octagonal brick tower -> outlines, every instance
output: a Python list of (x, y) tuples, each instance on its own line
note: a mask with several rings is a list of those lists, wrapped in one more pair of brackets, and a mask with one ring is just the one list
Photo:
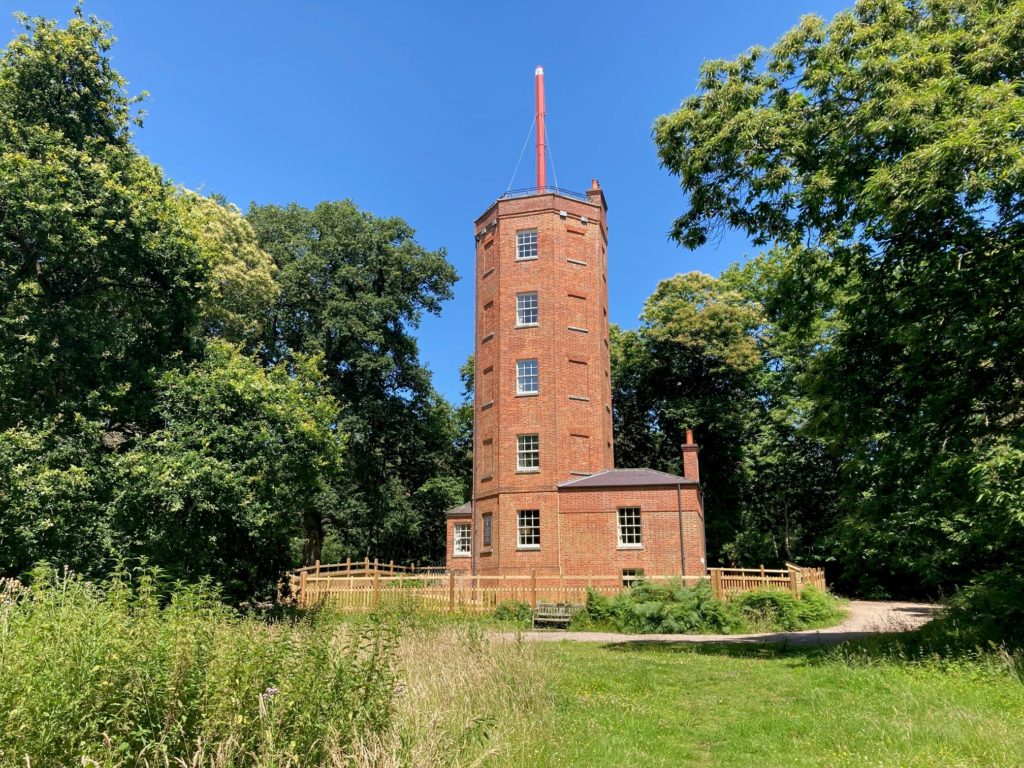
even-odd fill
[[(475, 443), (474, 448), (473, 508), (478, 554), (475, 571), (484, 574), (500, 567), (505, 572), (534, 569), (558, 571), (557, 483), (614, 467), (611, 415), (609, 329), (607, 307), (607, 209), (603, 193), (596, 181), (585, 195), (544, 188), (503, 195), (476, 221)], [(538, 510), (541, 540), (553, 544), (535, 552), (515, 544), (517, 513), (522, 509)], [(490, 547), (482, 540), (489, 531)]]
[(537, 187), (503, 194), (475, 222), (476, 264), (474, 469), (471, 501), (447, 512), (446, 569), (452, 574), (476, 575), (474, 586), (486, 586), (488, 576), (516, 577), (553, 575), (629, 583), (641, 572), (654, 576), (701, 576), (706, 565), (703, 506), (695, 444), (690, 429), (681, 450), (682, 476), (648, 469), (614, 468), (611, 402), (607, 272), (607, 204), (596, 179), (584, 195), (546, 185), (543, 70), (536, 71), (537, 106)]

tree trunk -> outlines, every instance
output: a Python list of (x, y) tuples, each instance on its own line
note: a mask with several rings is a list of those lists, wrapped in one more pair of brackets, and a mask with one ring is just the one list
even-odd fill
[(312, 565), (321, 559), (324, 536), (322, 516), (318, 512), (306, 511), (303, 517), (303, 522), (305, 533), (305, 541), (303, 549), (303, 565), (308, 566)]

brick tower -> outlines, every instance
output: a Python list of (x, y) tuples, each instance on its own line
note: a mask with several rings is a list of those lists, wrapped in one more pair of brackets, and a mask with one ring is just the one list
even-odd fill
[[(543, 70), (538, 68), (535, 76), (537, 109), (537, 187), (504, 194), (475, 221), (476, 265), (474, 457), (472, 501), (449, 513), (448, 568), (480, 574), (558, 574), (617, 565), (588, 561), (590, 545), (574, 531), (586, 518), (563, 519), (559, 503), (570, 496), (573, 509), (603, 504), (599, 513), (610, 519), (617, 515), (608, 489), (621, 486), (622, 474), (650, 470), (614, 470), (608, 313), (606, 200), (596, 179), (584, 195), (546, 186)], [(667, 503), (676, 514), (676, 489), (687, 479), (659, 473), (642, 477), (670, 490)], [(673, 551), (679, 561), (683, 510), (679, 502), (679, 537)], [(585, 488), (572, 484), (587, 479)]]

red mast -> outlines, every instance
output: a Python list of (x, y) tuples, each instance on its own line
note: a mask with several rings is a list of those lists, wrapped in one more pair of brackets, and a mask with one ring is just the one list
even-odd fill
[(538, 189), (546, 189), (546, 148), (544, 78), (543, 68), (538, 66), (535, 71), (536, 99), (536, 149), (537, 185)]

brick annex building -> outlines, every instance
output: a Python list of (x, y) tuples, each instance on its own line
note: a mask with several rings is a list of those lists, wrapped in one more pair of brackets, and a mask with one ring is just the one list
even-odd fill
[(537, 188), (501, 196), (476, 220), (476, 280), (473, 500), (447, 513), (447, 569), (477, 575), (620, 575), (627, 581), (641, 570), (651, 576), (705, 574), (704, 524), (697, 451), (690, 432), (681, 450), (682, 477), (648, 469), (615, 469), (612, 426), (607, 271), (607, 203), (596, 179), (585, 196), (546, 186), (543, 71), (537, 68)]

